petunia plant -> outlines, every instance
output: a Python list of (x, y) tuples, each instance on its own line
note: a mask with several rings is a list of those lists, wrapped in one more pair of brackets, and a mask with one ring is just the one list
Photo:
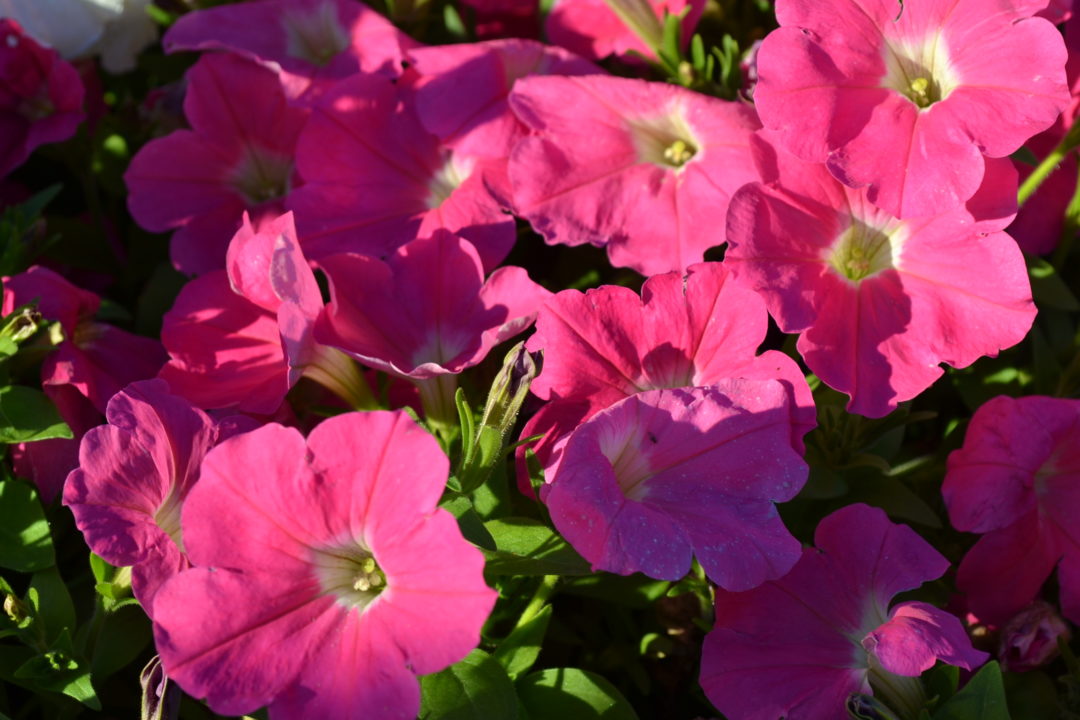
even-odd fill
[(1080, 12), (1063, 0), (0, 0), (0, 720), (216, 720), (1058, 720), (1080, 717), (1080, 298), (1077, 88)]

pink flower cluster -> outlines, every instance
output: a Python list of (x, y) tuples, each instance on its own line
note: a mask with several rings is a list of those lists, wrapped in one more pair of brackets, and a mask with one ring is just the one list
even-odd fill
[[(61, 493), (91, 549), (112, 564), (132, 567), (133, 592), (153, 621), (155, 642), (167, 675), (218, 713), (245, 714), (268, 705), (271, 718), (413, 718), (421, 708), (417, 676), (442, 670), (474, 649), (498, 595), (485, 583), (483, 556), (442, 508), (458, 422), (457, 379), (535, 323), (525, 348), (543, 358), (515, 456), (520, 490), (544, 504), (554, 527), (596, 571), (680, 581), (697, 563), (716, 591), (716, 625), (705, 641), (700, 684), (718, 709), (733, 719), (836, 717), (851, 694), (871, 693), (917, 717), (920, 674), (939, 661), (973, 670), (984, 661), (957, 618), (925, 602), (892, 599), (946, 573), (950, 562), (914, 532), (864, 504), (840, 508), (817, 525), (814, 547), (802, 547), (778, 510), (807, 484), (804, 437), (818, 425), (811, 385), (793, 352), (760, 351), (773, 320), (817, 380), (850, 396), (849, 411), (878, 419), (922, 393), (944, 374), (1021, 342), (1037, 314), (1022, 251), (1006, 229), (1017, 220), (1017, 170), (1007, 157), (1037, 134), (1060, 137), (1076, 112), (1066, 81), (1066, 45), (1037, 2), (1006, 0), (776, 0), (778, 25), (757, 50), (754, 103), (721, 100), (678, 85), (612, 75), (595, 62), (639, 74), (658, 47), (650, 38), (668, 12), (689, 32), (706, 6), (697, 0), (559, 0), (545, 20), (551, 45), (512, 37), (426, 48), (357, 0), (250, 0), (187, 13), (164, 36), (166, 50), (203, 52), (186, 75), (185, 127), (146, 143), (127, 168), (128, 209), (144, 230), (169, 232), (172, 264), (191, 277), (164, 318), (160, 344), (94, 320), (100, 299), (41, 266), (4, 280), (4, 313), (31, 301), (64, 332), (44, 364), (42, 382), (78, 437), (17, 450), (47, 500)], [(1001, 626), (1029, 606), (1056, 567), (1064, 617), (1080, 623), (1080, 403), (1072, 399), (997, 397), (977, 411), (941, 489), (954, 528), (982, 535), (960, 563), (957, 583), (978, 619)], [(82, 86), (71, 67), (0, 19), (0, 175), (20, 164), (34, 147), (68, 137), (81, 119)], [(639, 292), (620, 286), (553, 292), (507, 261), (522, 227), (550, 244), (603, 247), (611, 264), (645, 276)], [(293, 416), (289, 396), (304, 377), (336, 396), (320, 423)], [(426, 430), (368, 385), (377, 372), (416, 390)], [(467, 2), (495, 24), (520, 20), (521, 4)], [(723, 262), (706, 261), (706, 252), (724, 247)]]

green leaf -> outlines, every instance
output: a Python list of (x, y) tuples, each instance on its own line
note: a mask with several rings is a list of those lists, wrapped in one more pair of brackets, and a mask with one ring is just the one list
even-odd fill
[(933, 715), (934, 720), (1011, 720), (1007, 705), (1000, 668), (995, 660), (986, 664), (971, 680)]
[(513, 685), (503, 666), (482, 650), (476, 649), (461, 661), (440, 672), (420, 678), (421, 702), (420, 720), (515, 720), (519, 717), (518, 704)]
[(56, 563), (49, 526), (34, 488), (27, 483), (19, 480), (0, 481), (0, 566), (20, 572), (29, 573), (47, 568)]
[(32, 577), (27, 598), (39, 623), (43, 624), (47, 638), (56, 638), (65, 630), (74, 632), (76, 621), (75, 608), (66, 584), (55, 566), (35, 573)]
[(637, 716), (631, 706), (615, 687), (599, 675), (575, 668), (559, 668), (543, 670), (529, 675), (518, 682), (517, 687), (520, 700), (531, 720), (635, 720)]
[(475, 431), (475, 423), (472, 411), (469, 405), (463, 388), (458, 387), (455, 393), (455, 403), (459, 418), (461, 428), (462, 446), (461, 452), (463, 458), (468, 458), (472, 453)]
[(938, 706), (950, 699), (956, 692), (959, 682), (959, 668), (945, 663), (939, 663), (924, 675), (925, 686), (930, 700)]
[(1068, 311), (1080, 310), (1080, 303), (1068, 285), (1057, 272), (1052, 264), (1040, 257), (1034, 256), (1026, 257), (1031, 283), (1033, 298), (1038, 307), (1050, 307)]
[(1045, 671), (1030, 671), (1019, 673), (1004, 673), (1003, 678), (1010, 714), (1013, 720), (1059, 720), (1058, 691), (1054, 681)]
[(466, 540), (486, 550), (493, 551), (496, 547), (495, 541), (485, 527), (482, 519), (466, 496), (458, 495), (450, 499), (442, 502), (440, 506), (447, 510), (457, 518), (460, 529)]
[(487, 559), (486, 571), (497, 574), (526, 575), (588, 575), (592, 572), (588, 563), (562, 538), (550, 528), (538, 521), (527, 518), (506, 518), (488, 521), (485, 526), (495, 542), (496, 550), (484, 552)]
[(0, 442), (10, 444), (56, 438), (73, 439), (73, 433), (60, 416), (55, 406), (43, 392), (28, 387), (18, 386), (11, 386), (0, 389)]
[(95, 678), (102, 680), (127, 666), (151, 643), (152, 637), (151, 623), (142, 609), (136, 606), (126, 606), (107, 615), (93, 648), (90, 667)]
[(91, 682), (90, 673), (85, 664), (73, 654), (70, 637), (66, 629), (47, 652), (37, 655), (15, 670), (14, 677), (40, 689), (61, 693), (74, 698), (94, 710), (101, 710), (101, 705)]
[(529, 621), (517, 628), (504, 640), (500, 642), (493, 656), (506, 670), (510, 677), (515, 679), (530, 669), (539, 655), (544, 637), (552, 614), (552, 605), (546, 605)]

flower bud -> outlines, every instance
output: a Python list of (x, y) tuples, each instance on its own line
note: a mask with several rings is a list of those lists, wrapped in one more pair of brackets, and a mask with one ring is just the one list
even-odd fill
[(1025, 672), (1046, 664), (1058, 654), (1058, 638), (1061, 637), (1068, 641), (1071, 635), (1068, 625), (1051, 605), (1042, 601), (1036, 601), (1008, 621), (1001, 631), (998, 655), (1003, 669), (1013, 672)]

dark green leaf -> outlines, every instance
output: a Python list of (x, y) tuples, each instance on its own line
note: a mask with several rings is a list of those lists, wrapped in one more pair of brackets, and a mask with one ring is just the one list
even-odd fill
[(506, 639), (500, 642), (492, 657), (505, 667), (511, 678), (516, 678), (531, 668), (539, 654), (552, 612), (552, 606), (546, 605), (533, 617), (527, 622), (514, 630)]
[(55, 406), (43, 392), (28, 387), (10, 386), (5, 388), (0, 388), (0, 442), (10, 444), (56, 438), (73, 438), (72, 432), (60, 416)]
[(0, 566), (27, 573), (47, 568), (56, 563), (49, 526), (34, 489), (28, 483), (18, 480), (0, 481)]
[(1036, 256), (1027, 256), (1027, 262), (1034, 300), (1037, 306), (1041, 307), (1045, 306), (1068, 311), (1080, 310), (1080, 303), (1068, 285), (1055, 270), (1054, 266), (1044, 259)]
[(527, 518), (506, 518), (489, 521), (484, 525), (495, 541), (496, 550), (485, 552), (487, 559), (486, 571), (497, 574), (528, 575), (591, 575), (591, 567), (568, 543), (547, 526), (535, 520)]
[(91, 660), (91, 669), (95, 678), (100, 681), (118, 671), (136, 659), (152, 640), (151, 624), (144, 611), (138, 606), (125, 606), (106, 615), (103, 625), (93, 649)]
[(952, 697), (956, 692), (959, 682), (959, 668), (945, 663), (939, 663), (924, 675), (924, 681), (929, 698), (938, 707)]
[(52, 639), (58, 637), (63, 630), (74, 632), (76, 623), (75, 608), (67, 587), (56, 566), (37, 572), (32, 576), (27, 598), (39, 623), (44, 626), (46, 637)]
[(503, 666), (482, 650), (475, 650), (463, 660), (438, 673), (420, 678), (421, 692), (421, 703), (420, 720), (515, 720), (519, 717), (518, 704), (513, 685)]
[(90, 672), (84, 663), (73, 654), (70, 636), (65, 630), (48, 651), (32, 658), (14, 672), (14, 678), (21, 680), (36, 688), (64, 694), (74, 698), (94, 710), (100, 710), (101, 706), (91, 682)]
[(636, 720), (637, 716), (631, 706), (615, 687), (599, 675), (575, 668), (559, 668), (543, 670), (525, 677), (517, 683), (519, 698), (531, 720)]
[(470, 542), (486, 550), (493, 551), (497, 545), (491, 535), (485, 527), (482, 519), (476, 511), (467, 497), (458, 495), (444, 502), (440, 505), (456, 517), (463, 536)]
[(1010, 714), (1013, 720), (1059, 720), (1058, 691), (1054, 681), (1044, 671), (1031, 671), (1020, 673), (1004, 673), (1003, 678)]
[(986, 664), (966, 685), (934, 713), (933, 720), (1011, 720), (1006, 701), (1001, 672), (997, 662), (991, 661)]

